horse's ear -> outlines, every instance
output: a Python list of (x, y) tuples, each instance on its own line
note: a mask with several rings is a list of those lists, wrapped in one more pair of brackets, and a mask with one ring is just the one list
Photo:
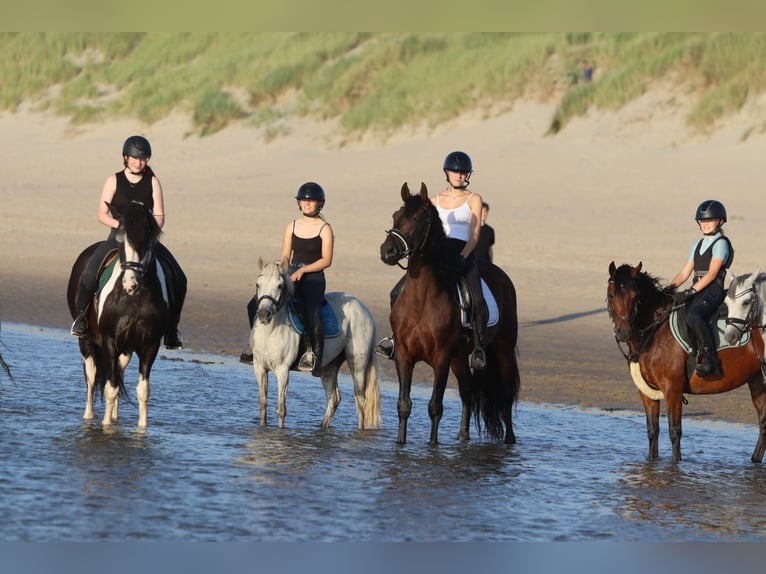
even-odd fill
[(264, 262), (262, 258), (262, 257), (259, 256), (258, 262), (258, 266), (260, 270), (262, 270), (264, 266)]
[(287, 257), (283, 257), (280, 262), (279, 267), (280, 267), (280, 271), (284, 273), (287, 269), (289, 265), (289, 262)]
[(610, 277), (614, 276), (614, 275), (616, 271), (616, 266), (614, 261), (612, 261), (609, 266), (609, 271)]
[(404, 183), (401, 189), (401, 196), (403, 201), (406, 202), (410, 196), (410, 191), (407, 182), (404, 182)]
[(421, 182), (420, 196), (423, 201), (428, 201), (428, 191), (426, 186), (424, 182)]
[(642, 266), (642, 262), (640, 261), (636, 267), (635, 269), (635, 273), (637, 274), (641, 272)]

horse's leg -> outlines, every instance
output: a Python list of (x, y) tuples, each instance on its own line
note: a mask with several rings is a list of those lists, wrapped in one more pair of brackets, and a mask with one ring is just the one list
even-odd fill
[(93, 408), (94, 402), (94, 394), (96, 382), (97, 370), (97, 358), (92, 344), (86, 343), (85, 339), (81, 339), (80, 345), (81, 353), (83, 357), (84, 365), (84, 372), (87, 388), (85, 408), (83, 419), (91, 421), (94, 417), (94, 412)]
[[(120, 355), (119, 360), (119, 365), (124, 378), (124, 373), (132, 357), (132, 353), (125, 353)], [(112, 420), (117, 420), (119, 416), (119, 394), (114, 403), (112, 415)]]
[(751, 462), (756, 463), (761, 463), (766, 449), (766, 387), (764, 384), (764, 379), (762, 374), (758, 373), (754, 378), (748, 381), (752, 400), (758, 415), (758, 421), (759, 437), (755, 448), (751, 457)]
[(286, 402), (289, 380), (289, 365), (285, 363), (274, 370), (275, 375), (277, 380), (278, 388), (277, 408), (276, 409), (278, 420), (278, 427), (283, 429), (287, 411)]
[(103, 392), (105, 403), (104, 415), (102, 421), (102, 426), (108, 426), (112, 424), (115, 404), (120, 392), (120, 373), (118, 359), (115, 355), (114, 340), (104, 337), (103, 342), (102, 351), (103, 355), (101, 364), (107, 368), (106, 379), (104, 386)]
[(669, 391), (666, 387), (665, 394), (666, 408), (667, 412), (669, 432), (672, 448), (672, 458), (674, 462), (679, 462), (682, 460), (681, 451), (682, 425), (682, 396), (681, 392)]
[(397, 404), (398, 417), (399, 421), (397, 439), (397, 444), (405, 444), (407, 433), (407, 422), (411, 412), (412, 407), (411, 394), (411, 386), (413, 370), (414, 366), (402, 358), (403, 353), (400, 351), (395, 356), (396, 367), (399, 384), (399, 392)]
[[(147, 427), (148, 411), (148, 402), (150, 395), (150, 374), (153, 363), (159, 351), (159, 341), (158, 344), (150, 347), (145, 350), (143, 356), (139, 356), (139, 375), (136, 390), (139, 406), (139, 414), (138, 427), (143, 429)], [(127, 365), (130, 359), (128, 354), (127, 361), (123, 363), (124, 354), (120, 358), (120, 365)]]
[(471, 374), (467, 362), (462, 358), (457, 358), (452, 361), (451, 367), (458, 383), (458, 387), (462, 405), (460, 425), (457, 440), (466, 441), (470, 439), (470, 422), (472, 414), (473, 394), (472, 396)]
[(260, 426), (266, 426), (267, 422), (267, 406), (268, 384), (268, 371), (262, 363), (257, 360), (253, 360), (253, 367), (255, 376), (258, 386), (258, 393), (260, 421)]
[(428, 410), (431, 421), (431, 432), (429, 444), (434, 445), (438, 444), (438, 434), (439, 426), (443, 413), (443, 398), (446, 388), (447, 381), (449, 373), (449, 361), (441, 361), (434, 370), (434, 382), (431, 400), (429, 402)]
[(649, 444), (648, 458), (658, 458), (659, 421), (660, 415), (660, 404), (659, 400), (654, 400), (641, 393), (639, 393), (645, 408), (647, 433)]
[(334, 362), (327, 365), (322, 368), (321, 381), (325, 391), (327, 404), (325, 413), (321, 423), (321, 428), (326, 428), (330, 425), (341, 399), (340, 392), (337, 381), (337, 377), (339, 369), (339, 365)]

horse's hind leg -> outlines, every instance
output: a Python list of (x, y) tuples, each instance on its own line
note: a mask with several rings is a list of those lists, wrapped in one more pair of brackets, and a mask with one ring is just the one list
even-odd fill
[(462, 405), (461, 413), (461, 417), (457, 439), (463, 441), (468, 441), (470, 437), (470, 422), (472, 414), (473, 394), (471, 381), (472, 381), (467, 362), (462, 358), (452, 360), (452, 371), (456, 378), (458, 383), (458, 387)]
[(434, 445), (438, 444), (438, 432), (440, 423), (443, 413), (443, 398), (446, 388), (447, 380), (449, 373), (449, 362), (434, 369), (434, 383), (432, 395), (428, 408), (429, 416), (431, 420), (431, 432), (429, 444)]
[(640, 394), (645, 409), (647, 433), (649, 444), (648, 459), (658, 458), (659, 421), (660, 413), (660, 404), (658, 400), (654, 400), (641, 393)]
[(323, 367), (322, 372), (321, 381), (325, 391), (326, 397), (326, 410), (321, 423), (321, 428), (325, 428), (329, 427), (337, 409), (341, 401), (341, 396), (337, 381), (339, 366), (333, 362)]
[(763, 375), (760, 374), (748, 382), (752, 400), (758, 415), (758, 423), (759, 435), (757, 443), (751, 457), (751, 462), (756, 463), (761, 463), (766, 449), (766, 386), (764, 383)]
[[(138, 382), (136, 390), (139, 406), (139, 413), (138, 426), (141, 430), (147, 427), (148, 419), (148, 403), (150, 395), (150, 374), (153, 363), (159, 350), (158, 344), (156, 347), (151, 347), (145, 350), (143, 356), (140, 356)], [(124, 372), (123, 364), (126, 366), (130, 359), (130, 356), (122, 355), (120, 357), (121, 376)]]

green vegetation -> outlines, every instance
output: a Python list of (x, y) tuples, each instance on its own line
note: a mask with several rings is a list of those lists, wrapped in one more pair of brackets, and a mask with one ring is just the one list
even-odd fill
[[(0, 110), (16, 111), (24, 101), (34, 109), (47, 110), (69, 117), (73, 123), (91, 123), (127, 114), (151, 124), (175, 110), (189, 114), (199, 135), (213, 133), (236, 121), (263, 128), (269, 138), (285, 132), (284, 121), (292, 116), (337, 120), (350, 135), (372, 131), (383, 135), (408, 126), (433, 126), (466, 112), (494, 114), (507, 110), (520, 98), (559, 102), (549, 133), (563, 129), (568, 121), (591, 110), (617, 109), (644, 93), (652, 84), (665, 80), (691, 98), (693, 106), (688, 118), (689, 125), (700, 130), (713, 129), (718, 121), (766, 90), (766, 33), (550, 33), (536, 34), (466, 33), (462, 34), (342, 33), (108, 33), (0, 33)], [(597, 69), (592, 83), (581, 81), (580, 70), (586, 57)]]

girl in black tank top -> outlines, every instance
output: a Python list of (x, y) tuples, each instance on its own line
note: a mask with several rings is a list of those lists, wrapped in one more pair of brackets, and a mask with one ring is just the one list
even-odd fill
[(308, 350), (301, 358), (298, 366), (299, 370), (310, 370), (313, 376), (320, 376), (324, 343), (323, 323), (321, 313), (326, 287), (324, 270), (332, 264), (334, 245), (334, 238), (331, 226), (320, 214), (325, 202), (325, 192), (319, 184), (309, 181), (299, 188), (296, 198), (302, 216), (287, 225), (283, 234), (282, 258), (287, 258), (290, 263), (291, 279), (294, 283), (296, 296), (302, 305)]

